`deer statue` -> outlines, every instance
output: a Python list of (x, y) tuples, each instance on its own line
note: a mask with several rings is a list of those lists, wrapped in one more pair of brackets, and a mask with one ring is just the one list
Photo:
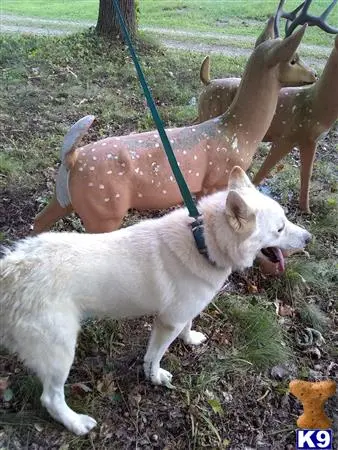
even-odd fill
[[(89, 232), (106, 232), (118, 229), (128, 209), (133, 208), (140, 210), (168, 208), (182, 202), (181, 196), (157, 132), (152, 131), (143, 133), (117, 137), (111, 137), (80, 147), (69, 143), (73, 140), (66, 136), (62, 155), (62, 159), (56, 183), (56, 195), (41, 213), (35, 219), (34, 232), (38, 233), (49, 228), (56, 221), (74, 209), (82, 219), (85, 229)], [(245, 169), (249, 167), (258, 145), (268, 129), (275, 111), (281, 86), (296, 68), (290, 64), (304, 34), (306, 25), (286, 39), (270, 39), (263, 42), (254, 50), (247, 63), (241, 83), (234, 101), (228, 111), (219, 117), (197, 125), (166, 130), (175, 155), (191, 192), (199, 196), (224, 188), (227, 184), (230, 171), (236, 164)], [(82, 129), (80, 134), (90, 125), (92, 118), (80, 123)]]
[[(320, 78), (313, 85), (298, 87), (283, 87), (279, 94), (277, 108), (271, 124), (263, 139), (264, 142), (271, 142), (272, 146), (270, 152), (254, 179), (254, 184), (259, 184), (269, 173), (274, 166), (295, 147), (299, 147), (300, 155), (300, 173), (301, 183), (299, 205), (303, 212), (310, 213), (309, 194), (309, 187), (317, 143), (320, 137), (330, 129), (338, 117), (338, 37), (336, 37), (333, 49)], [(203, 61), (200, 77), (202, 81), (206, 86), (199, 99), (199, 111), (198, 123), (221, 115), (231, 104), (235, 97), (240, 84), (240, 79), (234, 78), (217, 79), (210, 81), (209, 57)], [(316, 18), (305, 16), (305, 18), (319, 26), (327, 31), (327, 24), (315, 21)]]
[[(222, 114), (225, 110), (223, 105), (230, 105), (235, 95), (240, 83), (240, 78), (231, 78), (215, 79), (211, 80), (210, 75), (210, 59), (207, 55), (202, 62), (200, 73), (200, 78), (205, 87), (199, 98), (199, 114), (198, 121), (204, 121)], [(294, 66), (294, 71), (288, 71), (288, 74), (283, 81), (283, 86), (300, 86), (314, 83), (317, 79), (316, 73), (302, 61), (296, 51), (293, 58), (289, 63)], [(272, 15), (269, 19), (264, 29), (261, 34), (257, 39), (255, 43), (255, 48), (261, 43), (266, 40), (275, 38), (274, 25), (275, 19)]]

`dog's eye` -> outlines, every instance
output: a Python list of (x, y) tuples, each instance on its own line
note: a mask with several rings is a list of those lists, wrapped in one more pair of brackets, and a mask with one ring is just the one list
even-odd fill
[(282, 227), (278, 229), (278, 233), (281, 233), (284, 229), (285, 226), (284, 223)]

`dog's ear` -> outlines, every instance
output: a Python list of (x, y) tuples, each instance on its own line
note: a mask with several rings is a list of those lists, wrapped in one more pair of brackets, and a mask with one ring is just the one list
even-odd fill
[(230, 172), (228, 185), (229, 189), (238, 189), (246, 187), (254, 187), (250, 180), (243, 169), (242, 168), (238, 166), (234, 166)]
[(235, 232), (239, 233), (250, 232), (254, 229), (256, 221), (255, 213), (245, 201), (241, 195), (237, 191), (231, 190), (228, 193), (226, 201), (225, 214), (228, 222)]

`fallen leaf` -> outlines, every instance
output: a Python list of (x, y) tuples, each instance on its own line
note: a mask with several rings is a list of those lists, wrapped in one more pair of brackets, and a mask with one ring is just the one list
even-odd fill
[(222, 443), (222, 448), (227, 449), (230, 444), (231, 441), (228, 439), (224, 439)]
[(136, 386), (128, 395), (128, 401), (132, 408), (138, 409), (139, 407), (140, 401), (141, 403), (142, 398), (141, 394), (139, 392), (138, 386)]
[(71, 385), (71, 391), (73, 395), (76, 395), (82, 397), (88, 393), (93, 391), (92, 390), (92, 389), (86, 385), (82, 383), (75, 383)]
[(4, 377), (6, 378), (0, 378), (0, 394), (1, 396), (8, 387), (9, 383), (8, 384), (9, 377)]
[(209, 399), (208, 402), (212, 409), (214, 413), (221, 415), (225, 414), (224, 413), (223, 409), (219, 400), (215, 399)]
[(36, 424), (35, 422), (34, 427), (38, 432), (41, 432), (43, 430), (43, 426), (41, 424), (37, 423)]
[(68, 450), (69, 448), (69, 444), (67, 443), (65, 443), (61, 445), (58, 450)]
[(312, 357), (312, 358), (316, 359), (320, 359), (322, 355), (321, 356), (321, 351), (316, 347), (311, 347), (306, 349), (303, 351)]
[(116, 389), (113, 376), (111, 372), (105, 374), (104, 375), (101, 380), (100, 379), (97, 383), (97, 390), (102, 394), (113, 394), (116, 390)]
[(258, 292), (258, 290), (257, 286), (249, 282), (247, 282), (247, 286), (248, 290), (249, 293), (253, 294)]
[(276, 309), (276, 313), (278, 316), (285, 317), (293, 317), (295, 314), (295, 309), (289, 305), (279, 301), (276, 301), (275, 303)]
[(12, 389), (8, 388), (3, 392), (2, 397), (5, 402), (7, 402), (11, 401), (14, 395)]
[(272, 367), (271, 372), (270, 371), (272, 377), (279, 380), (282, 380), (288, 377), (289, 373), (289, 372), (285, 367), (281, 365), (277, 365), (277, 366)]

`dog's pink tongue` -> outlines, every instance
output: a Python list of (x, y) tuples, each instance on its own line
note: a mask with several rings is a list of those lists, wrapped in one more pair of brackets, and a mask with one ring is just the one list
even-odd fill
[(284, 272), (285, 268), (285, 262), (283, 254), (280, 248), (277, 247), (276, 249), (276, 253), (278, 258), (278, 268), (279, 272)]

